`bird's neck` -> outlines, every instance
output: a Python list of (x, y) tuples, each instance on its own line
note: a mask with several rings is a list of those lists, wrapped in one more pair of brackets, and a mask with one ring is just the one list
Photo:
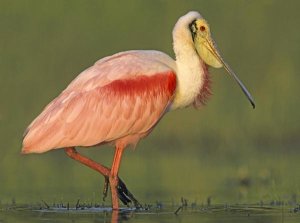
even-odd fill
[(206, 66), (203, 62), (199, 57), (196, 51), (192, 42), (188, 42), (180, 41), (182, 39), (174, 37), (173, 47), (176, 56), (177, 76), (177, 86), (176, 90), (175, 97), (172, 104), (171, 109), (172, 110), (189, 106), (197, 101), (197, 97), (198, 97), (204, 85), (206, 78), (206, 70), (207, 72)]

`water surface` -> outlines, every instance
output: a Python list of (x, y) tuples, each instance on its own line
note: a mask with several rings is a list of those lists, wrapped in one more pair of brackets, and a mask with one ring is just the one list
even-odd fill
[(161, 207), (153, 206), (147, 210), (137, 210), (126, 208), (124, 208), (119, 211), (113, 211), (107, 207), (98, 207), (80, 208), (70, 207), (69, 209), (65, 208), (48, 208), (50, 209), (27, 207), (9, 208), (3, 209), (0, 213), (0, 223), (13, 222), (30, 222), (34, 223), (49, 222), (59, 222), (63, 223), (68, 222), (78, 223), (91, 222), (138, 222), (142, 223), (155, 222), (163, 222), (167, 223), (172, 222), (229, 222), (233, 223), (238, 222), (250, 223), (265, 222), (273, 223), (280, 222), (292, 223), (300, 221), (299, 207), (275, 206), (240, 205), (229, 206), (228, 205), (218, 205), (209, 207), (193, 206), (184, 207), (182, 206), (176, 206)]

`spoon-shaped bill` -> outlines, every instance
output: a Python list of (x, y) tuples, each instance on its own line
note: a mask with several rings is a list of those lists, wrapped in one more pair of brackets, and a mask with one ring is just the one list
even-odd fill
[(243, 92), (246, 96), (250, 102), (254, 110), (255, 106), (255, 104), (254, 100), (252, 96), (241, 81), (239, 79), (235, 73), (233, 71), (223, 59), (220, 55), (214, 42), (211, 38), (207, 39), (206, 40), (205, 45), (204, 45), (216, 59), (219, 63), (219, 67), (223, 66), (227, 72), (231, 75), (238, 84)]

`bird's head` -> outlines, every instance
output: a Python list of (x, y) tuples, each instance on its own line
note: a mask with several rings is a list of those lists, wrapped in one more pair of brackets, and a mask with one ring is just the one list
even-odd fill
[(198, 54), (205, 63), (213, 67), (218, 68), (219, 68), (223, 66), (222, 59), (217, 49), (216, 45), (211, 37), (210, 30), (208, 23), (202, 18), (198, 19), (196, 19), (192, 22), (189, 25), (190, 30), (191, 34), (195, 47), (196, 50)]
[(190, 43), (193, 45), (195, 50), (199, 56), (206, 64), (215, 68), (219, 68), (224, 67), (227, 72), (232, 76), (241, 88), (244, 93), (254, 108), (255, 108), (255, 104), (253, 99), (251, 95), (246, 88), (233, 71), (223, 59), (220, 54), (213, 39), (212, 39), (209, 25), (205, 19), (203, 19), (201, 15), (197, 12), (192, 11), (180, 18), (176, 25), (178, 24), (178, 28), (185, 26), (185, 28), (180, 30), (184, 32), (180, 34), (182, 35), (184, 34), (186, 39), (190, 39)]

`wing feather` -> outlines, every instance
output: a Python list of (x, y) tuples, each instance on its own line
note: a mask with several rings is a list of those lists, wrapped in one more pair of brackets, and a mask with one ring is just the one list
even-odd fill
[(30, 153), (32, 152), (39, 153), (53, 149), (74, 146), (92, 146), (100, 143), (113, 142), (129, 135), (143, 134), (148, 132), (156, 123), (164, 113), (171, 102), (176, 88), (176, 78), (173, 61), (167, 55), (154, 51), (129, 51), (121, 54), (117, 54), (99, 61), (92, 67), (81, 73), (57, 98), (53, 100), (35, 120), (31, 124), (26, 131), (23, 143), (23, 153)]

